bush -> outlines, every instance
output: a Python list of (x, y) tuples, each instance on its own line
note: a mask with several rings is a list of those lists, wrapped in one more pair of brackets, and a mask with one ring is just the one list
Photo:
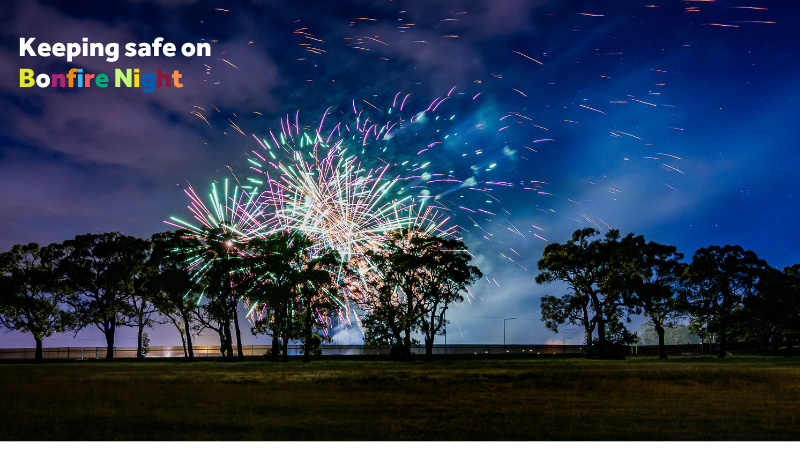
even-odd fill
[(601, 344), (598, 338), (591, 339), (591, 342), (587, 343), (584, 352), (587, 358), (600, 359), (605, 352), (605, 359), (624, 359), (630, 352), (630, 346), (636, 343), (638, 337), (636, 333), (629, 332), (622, 323), (618, 321), (606, 323), (605, 336), (606, 334), (605, 349), (601, 348)]
[[(309, 341), (311, 354), (318, 356), (322, 354), (320, 347), (322, 342), (325, 338), (317, 333), (313, 333)], [(303, 353), (305, 350), (303, 348)]]
[(147, 332), (142, 333), (142, 355), (143, 357), (147, 355), (150, 351), (150, 340)]
[(270, 360), (271, 360), (273, 351), (274, 350), (277, 354), (279, 357), (281, 353), (281, 347), (279, 346), (276, 348), (272, 348), (266, 351), (263, 355), (265, 359)]
[(404, 345), (395, 343), (396, 344), (392, 344), (390, 351), (390, 356), (393, 360), (397, 361), (402, 360), (404, 355), (403, 356), (404, 351), (403, 346)]

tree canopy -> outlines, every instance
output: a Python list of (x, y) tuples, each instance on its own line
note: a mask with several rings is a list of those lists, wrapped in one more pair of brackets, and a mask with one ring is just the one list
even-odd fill
[(63, 260), (61, 266), (70, 291), (68, 300), (76, 313), (81, 326), (95, 325), (104, 335), (107, 345), (106, 359), (114, 359), (114, 341), (116, 329), (120, 326), (128, 326), (132, 323), (133, 309), (130, 301), (134, 294), (134, 285), (137, 272), (142, 268), (146, 260), (148, 243), (141, 239), (114, 232), (112, 233), (79, 235), (63, 244), (67, 247), (67, 255)]
[(75, 316), (61, 307), (69, 291), (58, 269), (59, 263), (64, 258), (64, 247), (55, 243), (42, 248), (38, 244), (32, 243), (25, 245), (16, 245), (8, 252), (0, 254), (0, 323), (8, 328), (32, 334), (36, 344), (35, 357), (36, 361), (42, 361), (42, 341), (56, 333), (67, 331), (76, 325)]
[(367, 315), (362, 322), (365, 328), (365, 340), (375, 342), (392, 342), (400, 347), (405, 358), (410, 356), (412, 341), (411, 333), (418, 330), (425, 336), (426, 356), (431, 357), (435, 336), (440, 334), (446, 323), (444, 314), (450, 305), (464, 301), (463, 292), (483, 275), (471, 262), (472, 258), (463, 242), (432, 235), (412, 227), (388, 233), (386, 245), (378, 251), (367, 252), (374, 271), (370, 277), (371, 287), (364, 298), (364, 305)]
[(560, 281), (567, 284), (571, 293), (560, 298), (549, 295), (542, 298), (542, 319), (548, 328), (557, 333), (559, 326), (565, 323), (580, 325), (585, 329), (587, 345), (592, 343), (592, 334), (596, 327), (598, 333), (597, 350), (601, 358), (616, 357), (612, 354), (613, 342), (608, 342), (607, 324), (620, 320), (632, 307), (621, 294), (619, 277), (621, 273), (619, 265), (622, 259), (621, 245), (618, 230), (609, 230), (603, 239), (589, 240), (600, 233), (591, 227), (573, 232), (572, 239), (563, 244), (555, 243), (548, 244), (543, 251), (543, 256), (537, 264), (540, 272), (536, 279), (537, 284), (547, 284)]
[(737, 325), (744, 322), (747, 314), (747, 308), (755, 303), (762, 292), (760, 281), (768, 273), (769, 267), (765, 261), (758, 258), (755, 252), (746, 250), (739, 246), (728, 245), (721, 247), (713, 245), (696, 251), (691, 262), (684, 272), (685, 287), (683, 293), (685, 308), (692, 316), (692, 322), (696, 325), (703, 325), (708, 332), (717, 336), (719, 341), (719, 357), (724, 358), (727, 351), (727, 344), (741, 332)]
[(278, 232), (261, 239), (254, 239), (247, 244), (251, 257), (246, 265), (252, 281), (246, 287), (246, 295), (254, 302), (260, 303), (267, 314), (262, 314), (262, 319), (255, 327), (254, 332), (270, 333), (273, 337), (273, 360), (277, 360), (276, 344), (280, 338), (284, 362), (288, 360), (287, 347), (289, 340), (303, 338), (305, 346), (304, 360), (309, 361), (311, 341), (314, 329), (323, 326), (322, 318), (335, 308), (334, 303), (336, 284), (336, 277), (333, 272), (339, 264), (338, 254), (333, 251), (317, 252), (313, 242), (300, 232)]

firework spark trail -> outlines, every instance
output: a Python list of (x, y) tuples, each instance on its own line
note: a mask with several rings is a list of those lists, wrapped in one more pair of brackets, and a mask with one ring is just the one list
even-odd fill
[[(509, 188), (513, 186), (503, 185), (498, 181), (491, 181), (486, 178), (492, 175), (494, 180), (512, 179), (509, 171), (502, 172), (498, 170), (494, 172), (487, 172), (491, 164), (496, 163), (498, 158), (491, 153), (501, 147), (493, 147), (483, 142), (475, 143), (478, 139), (469, 138), (469, 146), (461, 147), (454, 151), (455, 147), (450, 140), (445, 145), (429, 146), (429, 142), (440, 139), (434, 139), (426, 140), (424, 135), (420, 133), (417, 139), (405, 139), (410, 135), (417, 135), (416, 126), (424, 127), (428, 123), (434, 123), (436, 114), (440, 114), (444, 117), (449, 116), (451, 111), (458, 112), (462, 115), (471, 109), (465, 108), (453, 107), (454, 103), (458, 104), (459, 93), (454, 93), (454, 89), (433, 93), (428, 92), (423, 96), (409, 94), (392, 89), (396, 94), (388, 96), (385, 100), (392, 100), (382, 103), (378, 95), (367, 96), (364, 92), (365, 100), (356, 95), (352, 102), (352, 109), (350, 109), (350, 99), (352, 98), (349, 94), (345, 101), (337, 96), (327, 96), (325, 102), (316, 102), (323, 105), (318, 112), (330, 105), (341, 103), (346, 106), (345, 110), (349, 109), (348, 113), (353, 115), (353, 120), (339, 115), (339, 107), (327, 110), (320, 121), (318, 116), (311, 126), (301, 127), (300, 111), (296, 112), (295, 122), (291, 123), (288, 114), (285, 125), (281, 119), (281, 130), (274, 126), (272, 131), (260, 133), (257, 139), (259, 143), (258, 149), (254, 152), (253, 160), (258, 164), (252, 164), (253, 175), (252, 179), (261, 181), (260, 185), (256, 186), (256, 182), (249, 179), (243, 184), (249, 185), (246, 192), (250, 193), (252, 189), (265, 189), (264, 193), (251, 195), (250, 199), (255, 203), (263, 205), (273, 205), (277, 209), (270, 214), (270, 206), (264, 206), (263, 212), (257, 209), (253, 209), (251, 214), (240, 213), (239, 216), (243, 217), (245, 221), (260, 223), (249, 227), (254, 234), (267, 233), (279, 229), (287, 229), (293, 226), (303, 230), (308, 233), (317, 233), (321, 236), (327, 236), (322, 240), (320, 245), (329, 246), (339, 246), (345, 255), (353, 255), (358, 253), (357, 247), (367, 240), (360, 241), (354, 238), (350, 239), (345, 238), (353, 229), (343, 225), (349, 221), (357, 222), (361, 221), (366, 229), (370, 229), (362, 222), (366, 219), (378, 220), (373, 217), (363, 213), (371, 208), (381, 212), (381, 206), (389, 204), (397, 197), (404, 197), (404, 206), (397, 206), (397, 212), (405, 213), (410, 211), (401, 209), (415, 202), (421, 203), (445, 205), (437, 202), (440, 200), (447, 205), (452, 216), (451, 222), (463, 222), (478, 220), (474, 224), (474, 230), (481, 236), (480, 231), (484, 230), (481, 226), (485, 227), (485, 233), (496, 240), (500, 235), (496, 237), (488, 232), (501, 233), (511, 232), (523, 238), (526, 236), (531, 237), (532, 231), (541, 232), (541, 236), (534, 234), (535, 240), (541, 239), (539, 244), (547, 238), (555, 240), (550, 234), (534, 225), (529, 225), (534, 228), (525, 229), (521, 225), (518, 230), (513, 224), (507, 231), (498, 231), (496, 225), (500, 218), (506, 218), (503, 214), (496, 210), (496, 205), (485, 205), (481, 201), (475, 200), (476, 194), (482, 194), (493, 187), (498, 187), (494, 194), (504, 201), (508, 198), (496, 192), (504, 190), (499, 187)], [(479, 129), (484, 130), (488, 133), (494, 133), (500, 128), (503, 139), (516, 140), (517, 145), (509, 144), (513, 150), (526, 150), (518, 154), (516, 158), (528, 161), (528, 157), (533, 161), (548, 154), (548, 145), (567, 146), (568, 142), (561, 138), (563, 132), (555, 114), (549, 116), (536, 110), (536, 91), (531, 95), (530, 89), (522, 85), (514, 85), (510, 82), (502, 87), (507, 92), (512, 86), (519, 88), (509, 93), (519, 92), (519, 99), (515, 94), (513, 107), (502, 108), (502, 111), (517, 110), (523, 114), (511, 113), (520, 118), (510, 117), (503, 122), (504, 127), (496, 126), (495, 119), (503, 114), (498, 114), (491, 117), (482, 124), (479, 124)], [(625, 109), (638, 108), (642, 110), (653, 111), (652, 115), (663, 106), (668, 106), (655, 101), (655, 97), (645, 96), (645, 92), (633, 92), (637, 97), (630, 96), (624, 101), (615, 101), (613, 96), (602, 97), (596, 93), (591, 98), (583, 98), (584, 95), (588, 97), (588, 94), (581, 94), (581, 98), (570, 103), (566, 101), (562, 104), (553, 105), (553, 112), (556, 107), (563, 107), (576, 115), (585, 114), (577, 117), (566, 117), (580, 121), (581, 125), (573, 125), (579, 122), (570, 121), (570, 126), (579, 131), (570, 131), (571, 134), (581, 132), (585, 133), (592, 130), (586, 128), (585, 124), (591, 120), (598, 124), (609, 124), (604, 127), (611, 136), (609, 139), (620, 142), (612, 145), (618, 145), (627, 152), (636, 151), (634, 145), (639, 145), (637, 141), (653, 141), (653, 133), (648, 131), (636, 132), (638, 136), (623, 132), (616, 131), (618, 126), (630, 130), (628, 131), (647, 129), (647, 127), (629, 126), (625, 123), (613, 124), (614, 116)], [(522, 193), (526, 195), (525, 200), (530, 209), (521, 211), (537, 214), (535, 210), (540, 211), (544, 214), (557, 213), (552, 209), (548, 209), (550, 205), (557, 209), (555, 201), (572, 202), (568, 206), (576, 212), (569, 212), (576, 217), (581, 218), (581, 222), (587, 221), (596, 225), (601, 222), (607, 227), (595, 214), (586, 215), (582, 214), (578, 215), (578, 211), (583, 210), (587, 213), (591, 208), (593, 199), (588, 195), (579, 198), (575, 193), (569, 192), (564, 196), (564, 187), (557, 184), (551, 189), (544, 185), (540, 185), (535, 182), (527, 182), (527, 185), (517, 185)], [(367, 24), (359, 23), (357, 35), (353, 34), (346, 38), (351, 40), (347, 46), (357, 45), (361, 50), (372, 48), (372, 55), (367, 52), (352, 52), (349, 47), (347, 51), (351, 53), (368, 54), (370, 58), (381, 51), (380, 49), (389, 46), (396, 46), (401, 42), (398, 38), (399, 34), (393, 35), (386, 31), (377, 27), (373, 29), (366, 28), (366, 25), (384, 25), (384, 18), (379, 17), (378, 19), (359, 18), (353, 21), (366, 22), (372, 22)], [(541, 68), (543, 77), (548, 75), (541, 66), (546, 65), (551, 74), (559, 68), (558, 55), (549, 55), (543, 51), (542, 52), (520, 48), (524, 53), (516, 51), (511, 47), (504, 51), (509, 60), (529, 70), (537, 70)], [(318, 49), (301, 48), (304, 54), (299, 56), (308, 56), (309, 62), (313, 62), (313, 67), (316, 68), (319, 61), (322, 68), (321, 60), (338, 58), (332, 45), (324, 44), (325, 40), (329, 43), (335, 42), (331, 34), (324, 31), (318, 34), (323, 39), (317, 39), (303, 27), (295, 31), (297, 38), (308, 43), (309, 39), (313, 40), (315, 46), (321, 46), (331, 52), (326, 55), (312, 56), (307, 52)], [(499, 90), (490, 83), (506, 83), (501, 81), (495, 81), (503, 78), (499, 75), (505, 75), (507, 79), (513, 79), (513, 74), (501, 73), (502, 69), (508, 72), (513, 71), (498, 64), (497, 74), (485, 75), (475, 82), (484, 92), (473, 91), (468, 94), (467, 98), (491, 101), (497, 101)], [(629, 156), (633, 159), (638, 159), (649, 164), (658, 164), (658, 168), (668, 174), (677, 177), (683, 173), (681, 169), (685, 170), (686, 161), (676, 161), (681, 157), (658, 153), (646, 153), (653, 156), (664, 155), (660, 161), (649, 161), (658, 159), (641, 154), (632, 155), (629, 153), (622, 156)], [(521, 122), (509, 123), (520, 119), (529, 121), (525, 126), (529, 129), (536, 127), (542, 130), (534, 130), (541, 133), (549, 128), (553, 130), (550, 136), (532, 135), (525, 139), (521, 137), (520, 131), (523, 126), (515, 125)], [(590, 11), (577, 14), (578, 18), (600, 23), (600, 18), (606, 13), (602, 10)], [(319, 76), (315, 83), (326, 83), (321, 89), (319, 85), (315, 85), (319, 92), (330, 87), (334, 77), (339, 84), (345, 76), (327, 77)], [(203, 110), (194, 114), (192, 118), (198, 118), (204, 121), (210, 126), (219, 122), (212, 120), (213, 111), (209, 108), (210, 114)], [(760, 23), (759, 21), (725, 21), (713, 19), (704, 22), (720, 22), (707, 24), (708, 25), (727, 26), (732, 27), (731, 23), (742, 24), (742, 30), (746, 27), (745, 23), (753, 22)], [(377, 68), (368, 65), (370, 60), (358, 60), (358, 64), (352, 64), (359, 67), (359, 72), (371, 73), (378, 73)], [(427, 160), (432, 160), (431, 166), (426, 167), (429, 172), (439, 171), (445, 173), (450, 169), (456, 169), (456, 173), (452, 176), (448, 175), (440, 176), (423, 173), (426, 168), (420, 168)], [(546, 227), (552, 233), (558, 233), (558, 227), (540, 214), (542, 222), (538, 222), (538, 216), (534, 222)], [(368, 84), (375, 88), (373, 92), (381, 94), (380, 89), (386, 87), (386, 80), (392, 80), (388, 77), (384, 80), (376, 79), (374, 84)], [(394, 145), (395, 141), (403, 139), (405, 144), (412, 140), (412, 145), (407, 145), (404, 152), (396, 150), (400, 146)], [(610, 51), (620, 50), (615, 48), (601, 50), (598, 55), (607, 59), (608, 55), (623, 54), (621, 53), (606, 53)], [(213, 215), (212, 211), (213, 207), (206, 211), (199, 209), (194, 214), (202, 218), (208, 215)], [(511, 207), (506, 203), (506, 207), (516, 215), (512, 221), (516, 222), (519, 218), (518, 213), (520, 209), (514, 209), (516, 205), (512, 203)], [(383, 195), (374, 203), (370, 203), (366, 200), (371, 193)], [(430, 40), (430, 45), (424, 47), (435, 49), (437, 36), (426, 37)], [(481, 113), (487, 116), (497, 113), (489, 108), (482, 108)], [(342, 203), (341, 198), (352, 198), (357, 200), (347, 206)], [(404, 118), (392, 117), (392, 112), (397, 113), (398, 109), (406, 113)], [(357, 185), (347, 178), (355, 173), (354, 179), (362, 180), (363, 185)], [(461, 164), (457, 158), (463, 151), (464, 155), (470, 154), (460, 161), (466, 162), (468, 157), (470, 162)], [(464, 234), (468, 233), (473, 227), (473, 223), (469, 222), (467, 227), (461, 229)], [(766, 9), (766, 8), (741, 6), (728, 8), (747, 9)], [(364, 190), (364, 185), (372, 183), (374, 187), (374, 191)], [(599, 190), (606, 191), (591, 181), (593, 192)], [(658, 74), (654, 73), (653, 76), (666, 77), (666, 71), (658, 70)], [(466, 170), (459, 170), (472, 166), (476, 167), (473, 173), (468, 174)], [(668, 100), (669, 91), (662, 91), (666, 103), (673, 103)], [(665, 188), (677, 191), (677, 189), (668, 184), (661, 181)], [(555, 139), (542, 139), (543, 137), (556, 138), (561, 142), (557, 144), (550, 144)], [(668, 153), (679, 154), (666, 147), (660, 149)], [(664, 164), (670, 156), (675, 159), (670, 165)], [(464, 131), (467, 127), (458, 128), (459, 135), (466, 134)], [(736, 32), (736, 27), (719, 31), (729, 32)], [(407, 43), (410, 39), (420, 39), (420, 36), (416, 35), (412, 37), (405, 38)], [(461, 91), (470, 91), (469, 86), (457, 88)], [(446, 131), (442, 132), (443, 136), (449, 131), (455, 130), (457, 127), (451, 127)], [(459, 32), (468, 37), (469, 30), (464, 30)], [(498, 212), (501, 217), (495, 218), (490, 213)], [(672, 125), (684, 126), (679, 122), (668, 122)], [(360, 197), (354, 193), (359, 190), (364, 194)], [(336, 155), (329, 154), (331, 149), (336, 149)], [(330, 230), (328, 235), (323, 235), (322, 230)], [(548, 172), (547, 177), (556, 178), (558, 174), (550, 175)], [(760, 19), (765, 17), (755, 16), (746, 18)], [(656, 81), (671, 81), (665, 78), (660, 78)], [(347, 159), (356, 154), (359, 159)], [(532, 198), (526, 194), (534, 194), (538, 199)], [(424, 114), (418, 115), (414, 113), (427, 112), (427, 118)], [(580, 203), (566, 197), (570, 197), (582, 201)], [(514, 183), (518, 183), (520, 178), (513, 178)], [(524, 98), (520, 96), (529, 94), (531, 98)], [(379, 160), (383, 163), (378, 166), (375, 160)], [(598, 76), (609, 79), (612, 77), (603, 75)], [(424, 78), (421, 76), (417, 80), (425, 82)], [(664, 181), (675, 184), (669, 179), (665, 178)], [(551, 192), (555, 193), (558, 198), (551, 200), (554, 196)], [(313, 73), (325, 73), (321, 69)], [(557, 214), (564, 214), (564, 210), (559, 210)], [(715, 26), (707, 26), (703, 28), (718, 28)], [(669, 127), (676, 130), (681, 130), (683, 128)], [(333, 74), (339, 75), (339, 72), (329, 71)], [(423, 187), (428, 188), (428, 193), (424, 192)], [(620, 79), (617, 75), (610, 73), (607, 75), (615, 75), (615, 78)], [(686, 15), (700, 15), (694, 12)], [(416, 42), (423, 42), (427, 45), (428, 41), (412, 41)], [(388, 70), (382, 73), (391, 72), (391, 65)], [(388, 52), (382, 56), (392, 56)], [(663, 86), (663, 83), (656, 83), (657, 86)], [(427, 176), (432, 177), (426, 180), (422, 178)], [(522, 261), (515, 256), (511, 256), (516, 260)], [(644, 5), (648, 7), (657, 7), (654, 5)], [(625, 104), (625, 106), (619, 106), (615, 103)], [(663, 95), (650, 92), (651, 95)], [(582, 120), (578, 117), (586, 117), (586, 120)], [(271, 217), (272, 222), (267, 221), (268, 217)], [(339, 233), (339, 238), (335, 237), (335, 233)], [(277, 119), (273, 125), (278, 125)], [(530, 145), (528, 146), (520, 145), (523, 143)], [(328, 184), (322, 181), (328, 179)], [(333, 194), (339, 192), (339, 197)], [(248, 204), (246, 199), (242, 204)], [(238, 61), (232, 60), (234, 62), (241, 65)], [(354, 58), (361, 58), (361, 56), (354, 56)], [(554, 79), (553, 81), (567, 81)], [(208, 120), (201, 113), (208, 116)], [(614, 195), (617, 195), (612, 191), (608, 191)], [(376, 38), (367, 37), (367, 34)], [(518, 249), (524, 253), (523, 248)], [(306, 43), (306, 47), (312, 45)], [(430, 102), (434, 97), (438, 98)], [(296, 110), (293, 106), (290, 110)], [(412, 185), (415, 189), (411, 191)], [(506, 259), (513, 261), (510, 257)], [(548, 50), (546, 47), (541, 50)], [(664, 67), (665, 70), (671, 67)], [(544, 81), (551, 81), (550, 78)], [(684, 47), (689, 47), (688, 43)], [(302, 92), (304, 96), (307, 92)], [(444, 98), (440, 96), (446, 94)], [(237, 119), (237, 123), (242, 124)], [(630, 160), (625, 157), (625, 161)], [(593, 178), (596, 182), (598, 178)], [(405, 214), (400, 214), (405, 218)], [(311, 101), (306, 103), (315, 103)], [(651, 152), (657, 149), (653, 148)], [(478, 157), (474, 155), (483, 155)], [(389, 113), (385, 114), (388, 109)], [(320, 155), (316, 156), (319, 151)], [(543, 191), (545, 188), (548, 192)], [(304, 136), (307, 132), (308, 136)], [(491, 219), (495, 219), (493, 223)], [(676, 184), (675, 186), (682, 187)]]
[[(387, 163), (368, 169), (356, 155), (368, 149), (379, 152), (393, 136), (391, 132), (401, 133), (405, 119), (377, 120), (356, 108), (353, 100), (354, 126), (333, 121), (325, 128), (326, 121), (332, 108), (327, 109), (316, 126), (300, 127), (297, 113), (294, 133), (281, 118), (281, 130), (277, 136), (269, 132), (276, 149), (269, 142), (253, 135), (261, 148), (252, 152), (257, 157), (250, 160), (251, 168), (260, 175), (248, 180), (265, 188), (252, 204), (261, 205), (258, 209), (250, 208), (238, 215), (246, 219), (249, 234), (265, 234), (281, 230), (295, 230), (303, 233), (316, 243), (316, 252), (334, 249), (342, 256), (343, 264), (336, 275), (346, 287), (347, 297), (358, 303), (374, 283), (375, 271), (366, 255), (370, 251), (381, 251), (390, 231), (414, 226), (432, 235), (457, 236), (459, 231), (457, 224), (444, 228), (450, 217), (445, 213), (451, 210), (443, 206), (426, 205), (427, 200), (434, 197), (427, 186), (419, 195), (399, 194), (410, 188), (408, 183), (446, 181), (462, 184), (460, 180), (421, 171), (430, 163), (414, 164), (414, 169), (404, 169), (397, 164)], [(352, 309), (348, 301), (340, 303), (339, 320), (344, 322)], [(264, 312), (253, 307), (250, 311), (254, 319)], [(389, 174), (392, 169), (409, 171), (413, 174)], [(443, 100), (437, 99), (430, 105), (440, 106)], [(397, 105), (399, 93), (394, 97), (393, 108)], [(435, 140), (427, 148), (443, 143)], [(265, 149), (271, 160), (261, 155)], [(371, 108), (381, 113), (381, 109), (369, 104)], [(423, 116), (417, 114), (418, 121), (424, 122)], [(353, 270), (346, 270), (345, 263)]]
[(191, 186), (184, 191), (189, 197), (191, 202), (188, 208), (200, 225), (194, 225), (178, 218), (172, 217), (164, 223), (195, 233), (201, 233), (203, 228), (213, 229), (221, 228), (237, 236), (246, 241), (253, 237), (254, 229), (250, 216), (263, 215), (263, 209), (267, 206), (255, 200), (256, 189), (249, 193), (244, 191), (239, 185), (235, 186), (231, 195), (229, 195), (229, 181), (225, 179), (221, 192), (216, 182), (212, 183), (210, 197), (210, 209)]
[[(240, 245), (254, 238), (263, 236), (266, 229), (272, 228), (270, 223), (252, 220), (256, 217), (269, 217), (265, 210), (270, 205), (258, 200), (257, 189), (247, 192), (236, 185), (229, 196), (229, 183), (226, 178), (221, 189), (216, 182), (212, 183), (208, 206), (191, 186), (184, 191), (189, 197), (191, 201), (188, 207), (198, 224), (194, 224), (176, 217), (171, 217), (166, 223), (186, 231), (183, 238), (195, 242), (184, 256), (188, 268), (193, 274), (193, 279), (199, 286), (203, 286), (202, 282), (222, 258), (232, 258), (243, 259), (249, 257)], [(204, 295), (214, 298), (218, 293), (207, 293), (201, 288), (200, 302)], [(242, 299), (246, 309), (251, 304), (248, 298)], [(220, 244), (224, 245), (224, 250), (220, 251)], [(230, 301), (238, 301), (233, 296)]]
[[(383, 104), (379, 95), (330, 99), (325, 113), (301, 127), (300, 111), (296, 111), (294, 124), (288, 113), (279, 130), (276, 126), (255, 138), (259, 145), (250, 164), (255, 176), (248, 178), (248, 192), (254, 187), (266, 189), (257, 202), (269, 202), (276, 211), (268, 225), (266, 214), (254, 214), (248, 219), (262, 224), (252, 228), (263, 231), (292, 228), (320, 236), (320, 246), (338, 248), (347, 257), (358, 253), (356, 246), (365, 241), (347, 237), (354, 229), (342, 224), (359, 222), (368, 230), (365, 219), (378, 220), (363, 212), (371, 209), (380, 212), (383, 206), (399, 202), (398, 210), (413, 204), (437, 204), (452, 215), (452, 222), (471, 226), (461, 228), (461, 233), (468, 233), (476, 219), (488, 230), (495, 231), (499, 200), (476, 199), (475, 193), (483, 194), (496, 188), (513, 188), (536, 195), (537, 199), (525, 198), (533, 203), (559, 201), (583, 205), (568, 198), (545, 191), (538, 184), (514, 184), (501, 181), (511, 173), (502, 163), (514, 160), (516, 151), (528, 149), (515, 157), (526, 161), (546, 151), (563, 130), (546, 115), (532, 107), (533, 96), (504, 117), (498, 120), (489, 105), (498, 98), (490, 83), (505, 83), (500, 72), (490, 74), (493, 78), (474, 81), (481, 91), (456, 86), (415, 100), (416, 96), (393, 89)], [(347, 46), (380, 52), (380, 48), (396, 45), (399, 39), (417, 39), (373, 33), (361, 32), (372, 23), (359, 23), (359, 33), (344, 38)], [(602, 115), (612, 118), (616, 112), (599, 105), (610, 99), (583, 98), (567, 107), (587, 114)], [(523, 53), (509, 48), (508, 61), (519, 60), (554, 67), (558, 62), (546, 53)], [(310, 38), (317, 46), (335, 39), (324, 31), (317, 37), (306, 27), (295, 30), (305, 56)], [(610, 136), (643, 140), (649, 139), (616, 130), (616, 126), (610, 126)], [(623, 103), (640, 107), (657, 105), (630, 96)], [(512, 89), (527, 98), (530, 92), (509, 82), (503, 89)], [(660, 165), (669, 172), (679, 174), (682, 166)], [(310, 58), (316, 69), (318, 60), (332, 58), (334, 53)], [(603, 17), (603, 11), (589, 11), (578, 16)], [(509, 229), (516, 236), (530, 236), (533, 232)], [(480, 123), (470, 130), (466, 124), (480, 115)], [(535, 210), (556, 213), (547, 206), (536, 204)], [(459, 125), (447, 118), (452, 113), (459, 113)], [(356, 180), (373, 185), (373, 190), (365, 190)], [(475, 102), (465, 109), (459, 97)], [(383, 22), (379, 19), (358, 18), (359, 22)], [(374, 194), (377, 200), (372, 204), (365, 199)], [(340, 103), (346, 108), (328, 107)], [(496, 191), (495, 195), (505, 201), (505, 197)], [(538, 200), (556, 196), (555, 200)], [(552, 136), (541, 136), (543, 130)]]

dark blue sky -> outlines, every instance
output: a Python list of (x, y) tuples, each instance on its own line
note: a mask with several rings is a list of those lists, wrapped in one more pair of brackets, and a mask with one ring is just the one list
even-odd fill
[[(162, 222), (173, 214), (189, 217), (184, 189), (190, 183), (201, 193), (213, 180), (250, 174), (246, 160), (257, 145), (251, 134), (262, 136), (280, 129), (279, 117), (298, 115), (311, 127), (328, 107), (345, 122), (354, 100), (366, 114), (385, 115), (397, 93), (412, 94), (404, 111), (409, 117), (456, 90), (420, 128), (397, 134), (384, 157), (397, 164), (429, 162), (432, 172), (474, 179), (482, 192), (461, 188), (442, 196), (487, 278), (475, 286), (476, 301), (453, 309), (448, 343), (502, 342), (502, 317), (517, 317), (506, 329), (509, 343), (540, 343), (564, 339), (545, 330), (539, 319), (539, 297), (563, 292), (565, 287), (534, 284), (536, 262), (547, 242), (564, 242), (577, 227), (608, 226), (676, 247), (689, 259), (696, 249), (709, 245), (739, 244), (779, 268), (800, 262), (798, 119), (800, 56), (797, 31), (800, 6), (788, 1), (689, 1), (661, 0), (610, 2), (553, 0), (408, 2), (370, 1), (302, 3), (271, 1), (231, 2), (148, 1), (74, 2), (6, 1), (0, 17), (0, 110), (0, 125), (0, 251), (19, 243), (61, 241), (80, 233), (117, 231), (142, 237), (170, 228)], [(61, 58), (19, 57), (19, 37), (36, 37), (38, 42), (152, 42), (157, 36), (174, 43), (211, 42), (211, 57), (121, 57), (115, 63), (96, 57)], [(149, 94), (133, 88), (19, 88), (19, 68), (29, 68), (38, 73), (64, 73), (74, 66), (88, 73), (112, 73), (117, 68), (140, 68), (141, 73), (180, 70), (185, 88), (157, 89)], [(45, 345), (100, 345), (99, 334), (87, 330), (74, 339), (52, 339)], [(166, 326), (151, 333), (154, 345), (178, 343), (177, 334)], [(12, 333), (0, 337), (3, 346), (30, 346), (31, 338)], [(118, 345), (135, 345), (132, 332), (125, 331)], [(436, 140), (444, 143), (418, 157), (417, 152)], [(352, 330), (339, 336), (341, 342), (354, 339)], [(376, 164), (376, 155), (366, 154), (364, 164)], [(575, 343), (580, 339), (578, 330), (566, 333)]]

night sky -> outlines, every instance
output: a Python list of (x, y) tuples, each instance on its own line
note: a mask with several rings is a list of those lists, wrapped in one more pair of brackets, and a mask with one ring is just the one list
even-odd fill
[[(172, 216), (191, 218), (185, 189), (190, 185), (205, 196), (212, 182), (252, 176), (248, 158), (261, 147), (254, 138), (281, 131), (281, 117), (315, 130), (327, 108), (326, 129), (355, 118), (354, 108), (377, 121), (404, 114), (408, 120), (437, 100), (451, 97), (394, 135), (382, 153), (368, 151), (359, 156), (367, 168), (388, 161), (396, 175), (427, 172), (463, 182), (405, 186), (408, 192), (433, 195), (464, 230), (463, 237), (486, 277), (473, 287), (474, 299), (449, 311), (448, 343), (501, 343), (505, 317), (508, 343), (582, 342), (580, 329), (554, 335), (540, 322), (539, 299), (544, 294), (564, 294), (565, 286), (536, 286), (536, 264), (547, 242), (564, 242), (575, 229), (590, 226), (644, 235), (646, 239), (676, 246), (689, 259), (700, 246), (733, 244), (752, 250), (776, 269), (800, 262), (800, 141), (797, 130), (800, 87), (799, 4), (791, 0), (652, 0), (611, 2), (558, 0), (401, 2), (388, 0), (319, 2), (246, 1), (4, 1), (0, 14), (0, 251), (17, 244), (61, 242), (78, 234), (118, 231), (143, 238), (172, 228), (162, 222)], [(63, 57), (19, 56), (20, 37), (46, 42), (141, 43), (160, 37), (175, 44), (211, 42), (210, 57), (121, 57), (112, 63), (99, 56)], [(115, 69), (139, 68), (141, 73), (181, 71), (184, 88), (88, 88), (20, 87), (19, 69), (59, 75), (73, 68), (112, 75)], [(45, 346), (105, 345), (95, 328), (45, 340)], [(178, 333), (165, 324), (150, 332), (152, 345), (180, 345)], [(31, 335), (0, 334), (2, 347), (33, 346)], [(133, 328), (117, 332), (117, 346), (136, 346)], [(338, 332), (335, 343), (360, 343), (357, 329)], [(402, 111), (387, 112), (398, 95), (408, 99)], [(202, 336), (199, 345), (217, 344), (213, 331)], [(244, 332), (244, 344), (267, 342)]]

